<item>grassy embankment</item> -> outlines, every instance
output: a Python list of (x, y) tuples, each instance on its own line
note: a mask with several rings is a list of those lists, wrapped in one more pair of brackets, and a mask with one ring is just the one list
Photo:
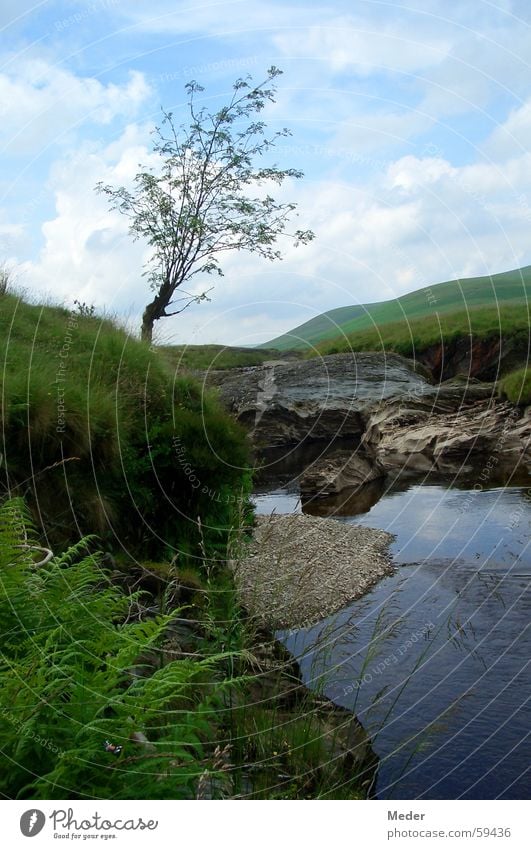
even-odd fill
[(218, 345), (185, 345), (181, 346), (161, 346), (160, 350), (163, 357), (172, 368), (182, 368), (201, 371), (212, 370), (225, 370), (233, 368), (242, 368), (260, 365), (268, 360), (297, 356), (293, 352), (279, 353), (276, 349), (262, 348), (242, 348)]
[(522, 367), (508, 374), (500, 381), (498, 386), (500, 395), (506, 398), (513, 403), (522, 406), (526, 406), (531, 404), (531, 368)]
[(193, 379), (171, 370), (158, 351), (152, 351), (107, 320), (73, 314), (62, 308), (29, 305), (8, 294), (0, 299), (0, 355), (2, 366), (3, 485), (10, 494), (27, 498), (37, 520), (52, 542), (71, 541), (88, 533), (99, 533), (109, 551), (127, 547), (155, 557), (161, 554), (198, 556), (201, 539), (197, 519), (200, 515), (208, 545), (223, 542), (234, 515), (235, 493), (248, 489), (247, 450), (244, 434), (235, 422), (221, 410), (214, 395), (203, 392)]
[[(285, 658), (267, 665), (268, 693), (262, 689), (263, 664), (253, 659), (257, 642), (267, 641), (239, 607), (225, 560), (239, 551), (239, 531), (250, 481), (246, 440), (241, 430), (193, 380), (169, 369), (166, 359), (104, 320), (71, 314), (65, 309), (27, 305), (12, 295), (0, 297), (2, 377), (2, 445), (0, 525), (0, 745), (4, 754), (0, 791), (7, 798), (191, 798), (255, 796), (261, 798), (358, 797), (366, 777), (347, 772), (330, 755), (330, 736), (324, 737), (315, 703), (284, 673)], [(280, 706), (274, 694), (285, 687), (300, 692)], [(119, 757), (105, 749), (105, 741), (124, 747)], [(54, 550), (51, 561), (36, 547), (45, 544)], [(113, 556), (97, 553), (101, 547)]]
[(523, 357), (527, 354), (529, 335), (529, 319), (525, 306), (501, 305), (497, 308), (477, 307), (468, 310), (442, 313), (438, 316), (409, 319), (387, 323), (369, 329), (359, 330), (346, 337), (339, 337), (319, 344), (315, 353), (326, 354), (365, 350), (394, 351), (408, 357), (415, 357), (430, 347), (442, 343), (448, 345), (463, 337), (483, 340), (509, 337), (513, 340), (515, 348), (521, 348)]

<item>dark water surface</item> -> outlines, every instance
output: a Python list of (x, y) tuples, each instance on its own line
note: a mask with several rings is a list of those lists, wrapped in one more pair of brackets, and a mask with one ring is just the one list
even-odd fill
[[(472, 479), (397, 480), (360, 501), (355, 494), (339, 503), (310, 504), (309, 510), (345, 521), (384, 529), (397, 536), (391, 550), (398, 569), (365, 596), (314, 627), (278, 635), (299, 660), (306, 682), (356, 714), (372, 736), (380, 762), (376, 791), (379, 798), (529, 798), (530, 777), (531, 677), (528, 666), (531, 653), (529, 578), (531, 574), (530, 528), (531, 510), (531, 482), (526, 475), (506, 483), (490, 480), (490, 488), (474, 486)], [(302, 510), (296, 489), (279, 488), (256, 496), (257, 511), (282, 513)]]

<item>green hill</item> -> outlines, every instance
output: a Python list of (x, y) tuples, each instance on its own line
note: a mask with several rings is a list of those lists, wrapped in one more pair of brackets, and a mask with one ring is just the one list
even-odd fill
[(338, 308), (322, 314), (295, 328), (291, 331), (266, 343), (260, 347), (275, 348), (281, 351), (290, 349), (301, 350), (334, 340), (337, 350), (346, 336), (352, 340), (358, 332), (376, 329), (391, 323), (407, 325), (410, 320), (429, 318), (451, 313), (465, 316), (469, 309), (483, 307), (496, 310), (499, 304), (512, 306), (525, 305), (531, 298), (531, 265), (522, 268), (489, 276), (454, 280), (427, 287), (389, 301)]
[[(477, 363), (478, 372), (488, 370), (487, 350), (492, 349), (497, 375), (508, 368), (527, 363), (529, 358), (530, 338), (530, 320), (526, 305), (500, 302), (497, 307), (476, 306), (453, 311), (443, 311), (439, 315), (409, 318), (370, 327), (352, 334), (323, 341), (309, 351), (309, 355), (323, 355), (357, 351), (368, 351), (395, 352), (412, 359), (418, 359), (428, 365), (424, 358), (432, 347), (444, 346), (446, 366), (451, 367), (452, 356), (464, 345), (470, 349), (470, 337), (474, 339), (476, 346), (482, 342), (487, 343), (480, 355), (483, 364)], [(508, 355), (500, 359), (498, 345), (500, 339), (510, 341)]]

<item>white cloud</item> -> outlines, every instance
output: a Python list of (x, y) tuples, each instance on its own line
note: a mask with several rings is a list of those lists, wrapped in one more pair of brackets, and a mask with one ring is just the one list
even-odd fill
[(102, 125), (108, 124), (116, 117), (131, 118), (152, 92), (143, 74), (137, 71), (129, 71), (127, 82), (121, 84), (109, 83), (105, 84), (93, 77), (81, 77), (41, 59), (10, 62), (11, 71), (0, 74), (0, 143), (5, 151), (18, 154), (39, 153), (48, 144), (57, 140), (86, 121)]
[(425, 158), (418, 158), (414, 156), (406, 156), (390, 165), (387, 174), (391, 187), (412, 191), (418, 190), (420, 187), (435, 183), (444, 176), (453, 174), (455, 170), (448, 162), (440, 158), (431, 157)]
[(292, 4), (280, 4), (255, 0), (225, 0), (200, 4), (192, 4), (191, 0), (153, 0), (146, 2), (139, 1), (134, 4), (122, 4), (115, 10), (125, 16), (138, 32), (154, 34), (183, 34), (195, 32), (218, 33), (228, 37), (299, 22), (302, 15), (311, 19), (323, 13), (323, 8), (302, 7), (296, 3)]
[(37, 260), (22, 262), (21, 267), (25, 281), (33, 291), (38, 290), (72, 303), (74, 298), (124, 313), (139, 308), (146, 296), (146, 284), (141, 275), (146, 249), (129, 238), (127, 221), (119, 213), (110, 211), (106, 198), (94, 191), (95, 183), (127, 184), (136, 173), (138, 161), (147, 161), (148, 156), (145, 144), (148, 134), (146, 129), (130, 124), (118, 140), (105, 148), (89, 143), (82, 145), (78, 152), (55, 165), (50, 180), (55, 199), (55, 217), (42, 225), (44, 246)]
[[(454, 8), (435, 2), (423, 4), (422, 12), (400, 6), (383, 13), (376, 8), (367, 8), (355, 18), (351, 15), (321, 15), (318, 23), (313, 25), (302, 19), (297, 30), (278, 31), (273, 39), (285, 62), (290, 62), (290, 78), (300, 70), (310, 79), (306, 87), (315, 90), (315, 112), (330, 121), (342, 122), (337, 143), (352, 145), (357, 151), (396, 146), (430, 130), (436, 136), (439, 129), (435, 123), (460, 115), (470, 115), (473, 138), (477, 122), (497, 121), (496, 98), (511, 98), (517, 102), (529, 92), (529, 56), (531, 52), (531, 29), (503, 11), (485, 4), (474, 15), (469, 4)], [(302, 98), (297, 91), (292, 98), (292, 111), (298, 115), (297, 101)], [(467, 128), (457, 124), (456, 130), (466, 139)], [(337, 110), (338, 91), (344, 94)], [(302, 92), (305, 82), (298, 81)]]
[[(404, 156), (382, 173), (375, 173), (364, 189), (333, 180), (284, 184), (278, 198), (299, 203), (297, 226), (316, 230), (317, 240), (296, 250), (289, 239), (282, 243), (285, 259), (279, 263), (269, 263), (249, 254), (229, 254), (224, 264), (225, 277), (197, 279), (191, 288), (198, 293), (215, 284), (211, 303), (194, 306), (183, 315), (158, 323), (158, 337), (179, 342), (224, 342), (228, 344), (261, 343), (333, 307), (392, 298), (416, 288), (456, 277), (490, 273), (524, 264), (529, 258), (530, 209), (521, 198), (531, 194), (531, 158), (513, 161), (507, 172), (487, 163), (457, 168), (440, 158)], [(56, 216), (43, 226), (45, 245), (37, 261), (24, 263), (25, 283), (71, 301), (74, 297), (134, 317), (136, 321), (150, 294), (141, 272), (147, 252), (127, 234), (127, 222), (117, 213), (110, 213), (105, 200), (92, 191), (98, 179), (115, 184), (129, 181), (147, 155), (147, 132), (131, 125), (119, 140), (106, 147), (87, 146), (55, 168), (51, 178), (56, 197)]]
[(467, 4), (463, 4), (464, 15), (461, 20), (457, 19), (452, 34), (452, 49), (442, 63), (426, 70), (418, 82), (424, 96), (418, 107), (435, 117), (452, 116), (469, 113), (471, 118), (490, 119), (495, 124), (498, 113), (493, 105), (499, 97), (517, 103), (528, 97), (531, 42), (531, 28), (507, 13), (497, 13), (491, 4), (485, 4), (478, 12), (477, 20), (473, 19)]
[(521, 106), (511, 111), (506, 121), (495, 130), (485, 145), (485, 150), (492, 156), (503, 159), (520, 155), (524, 152), (529, 152), (531, 145), (531, 98)]
[(439, 38), (435, 33), (428, 37), (396, 24), (381, 23), (376, 27), (365, 19), (346, 16), (332, 17), (325, 22), (296, 32), (278, 33), (274, 38), (275, 46), (287, 57), (323, 58), (333, 72), (353, 71), (361, 75), (367, 75), (375, 71), (413, 72), (442, 62), (449, 52), (450, 45), (446, 39)]

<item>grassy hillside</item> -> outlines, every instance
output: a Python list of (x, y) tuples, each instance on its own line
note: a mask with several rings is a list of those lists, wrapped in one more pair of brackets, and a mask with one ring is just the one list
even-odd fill
[(495, 339), (501, 336), (511, 337), (514, 349), (520, 351), (523, 360), (527, 360), (529, 347), (530, 325), (529, 315), (525, 306), (504, 305), (497, 308), (475, 307), (465, 310), (443, 312), (439, 315), (387, 323), (375, 328), (366, 329), (317, 344), (316, 353), (321, 354), (343, 353), (349, 351), (394, 351), (408, 357), (415, 358), (420, 352), (443, 341), (447, 345), (461, 338), (472, 335), (476, 340)]
[(247, 486), (245, 437), (236, 423), (218, 405), (214, 396), (202, 392), (200, 385), (170, 368), (161, 353), (134, 339), (108, 321), (72, 313), (62, 308), (30, 305), (11, 295), (0, 296), (1, 421), (2, 429), (0, 484), (4, 493), (26, 498), (38, 523), (55, 546), (70, 543), (88, 533), (98, 533), (112, 551), (124, 548), (155, 556), (163, 553), (199, 556), (202, 534), (208, 545), (222, 544), (235, 509), (236, 493)]
[(481, 306), (496, 311), (498, 302), (510, 305), (526, 304), (531, 297), (531, 265), (524, 268), (489, 276), (450, 281), (427, 287), (393, 300), (385, 302), (339, 308), (323, 314), (294, 329), (289, 333), (268, 342), (267, 347), (280, 350), (295, 349), (301, 350), (334, 339), (334, 346), (341, 350), (341, 342), (336, 337), (348, 336), (359, 351), (357, 340), (366, 331), (392, 323), (397, 327), (418, 319), (429, 319), (436, 322), (436, 315), (461, 314), (466, 318), (467, 311)]

